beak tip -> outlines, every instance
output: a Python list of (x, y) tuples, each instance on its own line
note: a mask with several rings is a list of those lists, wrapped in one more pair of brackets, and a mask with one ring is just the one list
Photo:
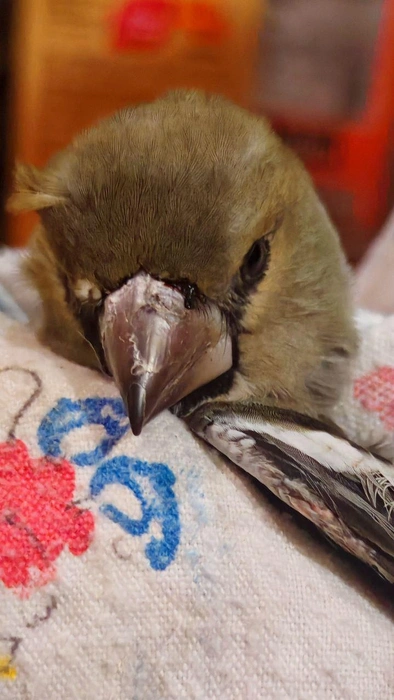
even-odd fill
[(127, 395), (127, 407), (130, 424), (132, 432), (136, 436), (140, 435), (145, 422), (146, 414), (146, 392), (144, 387), (137, 383), (134, 383), (130, 385)]

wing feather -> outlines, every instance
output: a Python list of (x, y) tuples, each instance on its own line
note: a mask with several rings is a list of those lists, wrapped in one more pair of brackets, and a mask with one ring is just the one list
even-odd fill
[(295, 413), (257, 405), (217, 403), (200, 408), (187, 420), (192, 430), (236, 464), (260, 481), (280, 498), (310, 520), (332, 540), (377, 570), (387, 579), (394, 582), (394, 465), (347, 440), (343, 434), (334, 427)]

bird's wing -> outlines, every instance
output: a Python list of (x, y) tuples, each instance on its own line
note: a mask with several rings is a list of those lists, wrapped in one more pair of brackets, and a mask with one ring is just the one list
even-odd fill
[(221, 403), (202, 406), (187, 419), (191, 430), (267, 487), (282, 500), (311, 521), (327, 536), (346, 550), (374, 568), (389, 581), (394, 582), (394, 465), (352, 443), (335, 427), (293, 412), (250, 403), (225, 404)]

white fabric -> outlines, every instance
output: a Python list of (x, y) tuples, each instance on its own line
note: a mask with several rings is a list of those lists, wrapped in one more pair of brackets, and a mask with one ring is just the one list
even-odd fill
[[(97, 374), (71, 364), (42, 348), (25, 328), (0, 317), (0, 370), (13, 365), (16, 369), (0, 373), (0, 700), (271, 700), (329, 700), (391, 698), (394, 694), (394, 625), (387, 589), (374, 578), (368, 584), (354, 565), (301, 529), (290, 516), (273, 506), (251, 480), (207, 450), (178, 420), (167, 412), (148, 425), (139, 439), (126, 432), (106, 455), (89, 460), (77, 454), (93, 450), (103, 437), (103, 428), (90, 424), (68, 431), (59, 444), (59, 432), (67, 421), (98, 417), (94, 404), (69, 404), (95, 397), (118, 398), (114, 385)], [(393, 366), (394, 320), (390, 320), (390, 342), (383, 321), (364, 329), (364, 358), (354, 376), (375, 370), (378, 363)], [(149, 508), (156, 510), (143, 535), (130, 534), (111, 517), (110, 505), (131, 518), (142, 519), (141, 500), (129, 489), (138, 484)], [(47, 465), (16, 456), (16, 443), (8, 436), (16, 416), (36, 388), (37, 377), (23, 370), (35, 371), (42, 383), (41, 392), (17, 422), (15, 437), (24, 442), (31, 459), (39, 459), (46, 452), (58, 453)], [(356, 434), (371, 418), (350, 394), (341, 415)], [(165, 517), (167, 550), (149, 557), (146, 548), (153, 537), (162, 537), (161, 517)], [(124, 458), (115, 470), (114, 457), (135, 457), (134, 467)], [(115, 404), (102, 410), (107, 417), (117, 409)], [(41, 560), (41, 572), (29, 565)]]
[(365, 307), (373, 311), (389, 314), (394, 314), (394, 209), (387, 220), (382, 230), (370, 246), (356, 271), (354, 292), (357, 305)]
[(360, 337), (360, 348), (357, 360), (352, 366), (352, 381), (345, 389), (342, 400), (333, 412), (333, 417), (351, 439), (367, 447), (384, 444), (385, 449), (380, 448), (380, 453), (392, 460), (394, 459), (394, 315), (386, 317), (366, 311), (361, 311), (356, 318)]

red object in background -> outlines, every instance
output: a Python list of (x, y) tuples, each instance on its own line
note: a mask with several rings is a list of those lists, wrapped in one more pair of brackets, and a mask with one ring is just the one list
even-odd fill
[[(383, 224), (394, 202), (390, 201), (392, 181), (394, 106), (394, 0), (371, 0), (361, 3), (337, 2), (337, 13), (330, 0), (320, 0), (312, 5), (308, 0), (301, 0), (288, 4), (273, 0), (271, 9), (275, 19), (266, 36), (265, 60), (268, 65), (260, 89), (259, 104), (269, 116), (276, 130), (299, 154), (305, 163), (341, 234), (350, 259), (358, 260)], [(313, 52), (309, 50), (309, 41), (315, 41)], [(288, 72), (288, 83), (284, 86), (284, 72)], [(304, 86), (310, 77), (310, 90)], [(339, 16), (343, 8), (345, 22)], [(308, 12), (312, 22), (307, 26)], [(271, 49), (274, 57), (270, 64)]]
[(133, 51), (158, 49), (164, 46), (172, 39), (173, 33), (177, 30), (184, 32), (189, 40), (204, 44), (215, 44), (220, 42), (226, 35), (228, 28), (228, 22), (222, 13), (213, 3), (200, 1), (181, 3), (174, 0), (132, 0), (124, 5), (110, 20), (112, 25), (113, 43), (113, 49), (120, 51)]
[(173, 32), (177, 26), (180, 14), (180, 7), (178, 3), (170, 0), (132, 0), (122, 7), (111, 20), (113, 27), (113, 40), (114, 48), (118, 50), (149, 50), (163, 46), (169, 41)]

